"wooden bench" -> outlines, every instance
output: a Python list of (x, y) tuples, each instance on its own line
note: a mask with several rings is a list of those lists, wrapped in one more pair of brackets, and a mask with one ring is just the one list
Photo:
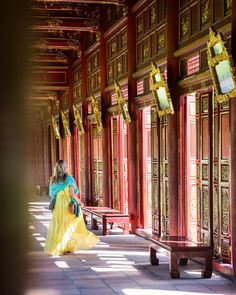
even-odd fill
[(149, 238), (150, 240), (149, 250), (150, 252), (150, 263), (153, 265), (159, 265), (159, 260), (156, 256), (156, 251), (160, 251), (163, 252), (169, 256), (169, 266), (170, 276), (173, 278), (179, 278), (180, 274), (178, 270), (178, 260), (180, 265), (186, 265), (189, 258), (204, 258), (205, 264), (205, 269), (202, 273), (202, 278), (210, 278), (212, 275), (212, 248), (202, 243), (195, 243), (188, 240), (182, 237), (177, 236), (173, 236), (157, 237), (153, 236)]
[(128, 234), (129, 232), (129, 215), (121, 212), (117, 210), (109, 208), (110, 207), (83, 207), (83, 212), (84, 216), (89, 216), (91, 219), (91, 228), (94, 229), (98, 229), (98, 227), (97, 222), (100, 221), (102, 225), (102, 231), (103, 235), (109, 234), (108, 230), (107, 229), (107, 224), (110, 222), (111, 226), (115, 223), (119, 223), (123, 224), (124, 234)]

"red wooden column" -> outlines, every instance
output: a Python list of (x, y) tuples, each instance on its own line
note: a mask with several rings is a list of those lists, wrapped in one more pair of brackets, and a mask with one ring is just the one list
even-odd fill
[(83, 119), (83, 123), (85, 131), (84, 138), (84, 153), (85, 167), (84, 165), (85, 171), (85, 195), (86, 203), (88, 206), (91, 202), (91, 195), (90, 182), (91, 184), (90, 177), (90, 173), (91, 175), (90, 169), (89, 148), (88, 143), (89, 145), (89, 128), (87, 119), (88, 109), (88, 105), (86, 101), (87, 91), (87, 58), (84, 53), (86, 48), (87, 42), (87, 36), (85, 32), (82, 32), (82, 34), (81, 39), (82, 37), (81, 46), (81, 60), (82, 82), (82, 87), (81, 91), (82, 97), (82, 103)]
[(69, 93), (68, 98), (69, 112), (70, 124), (70, 128), (72, 136), (70, 139), (70, 146), (66, 147), (69, 148), (70, 148), (71, 152), (70, 160), (71, 164), (71, 172), (75, 177), (75, 156), (74, 158), (75, 153), (74, 146), (74, 142), (73, 138), (75, 135), (73, 131), (74, 129), (74, 127), (73, 120), (74, 122), (73, 113), (72, 107), (73, 103), (73, 72), (72, 65), (70, 65), (70, 66), (67, 73), (69, 85)]
[(167, 0), (167, 68), (168, 84), (173, 103), (175, 113), (168, 116), (168, 133), (167, 137), (168, 153), (168, 165), (169, 187), (169, 231), (170, 235), (178, 235), (178, 170), (178, 125), (179, 99), (176, 86), (178, 75), (178, 64), (174, 56), (174, 53), (177, 48), (178, 42), (178, 1), (174, 0)]
[(59, 159), (64, 159), (64, 148), (63, 143), (65, 135), (65, 134), (62, 121), (61, 117), (62, 103), (62, 91), (60, 91), (58, 92), (59, 106), (59, 127), (60, 131), (61, 139), (59, 139)]
[[(231, 187), (231, 229), (232, 243), (231, 248), (232, 254), (231, 252), (232, 257), (233, 277), (235, 280), (236, 276), (236, 221), (236, 166), (236, 97), (230, 100), (230, 110), (229, 114), (230, 126), (230, 137), (231, 145), (230, 149), (231, 155), (231, 181), (230, 179)], [(232, 0), (232, 40), (231, 42), (232, 46), (231, 50), (234, 62), (234, 65), (236, 65), (236, 0)]]
[(100, 39), (100, 49), (99, 53), (100, 69), (100, 80), (101, 102), (102, 117), (103, 127), (102, 137), (103, 161), (103, 198), (104, 206), (111, 206), (110, 179), (110, 171), (109, 167), (111, 153), (110, 152), (111, 143), (110, 136), (110, 128), (109, 119), (106, 113), (107, 105), (107, 96), (105, 90), (107, 83), (107, 70), (106, 59), (107, 61), (106, 54), (106, 42), (104, 38), (104, 33), (103, 28), (101, 28)]
[(128, 124), (128, 186), (129, 208), (131, 228), (132, 232), (135, 232), (137, 227), (138, 214), (137, 197), (137, 149), (136, 126), (137, 122), (135, 106), (136, 89), (136, 85), (135, 80), (133, 77), (136, 67), (136, 49), (135, 26), (135, 17), (131, 10), (131, 7), (129, 7), (128, 14), (128, 29), (127, 38), (128, 42), (127, 46), (128, 52), (128, 95), (129, 111), (131, 119), (131, 123)]

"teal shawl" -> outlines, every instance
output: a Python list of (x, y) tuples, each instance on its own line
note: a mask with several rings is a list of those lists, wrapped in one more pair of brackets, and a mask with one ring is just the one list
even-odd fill
[(72, 176), (68, 175), (67, 176), (64, 183), (63, 181), (59, 181), (59, 183), (50, 183), (49, 192), (50, 197), (54, 198), (59, 192), (69, 186), (73, 186), (75, 193), (78, 194), (78, 188), (76, 184), (75, 180)]
[[(54, 204), (53, 207), (54, 207), (56, 199), (57, 194), (62, 190), (68, 187), (68, 186), (72, 186), (74, 189), (76, 195), (78, 195), (79, 191), (74, 178), (72, 176), (68, 175), (67, 176), (64, 183), (64, 181), (59, 181), (59, 183), (50, 183), (49, 192), (50, 198), (51, 196), (51, 202), (49, 202)], [(75, 205), (75, 215), (78, 217), (80, 213), (80, 208), (77, 202), (74, 198), (71, 198), (71, 200)]]

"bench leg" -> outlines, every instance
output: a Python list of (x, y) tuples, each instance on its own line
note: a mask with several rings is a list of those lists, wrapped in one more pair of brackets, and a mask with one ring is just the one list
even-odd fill
[(209, 256), (205, 258), (205, 270), (201, 273), (203, 278), (211, 278), (212, 274), (212, 258), (210, 254)]
[(188, 261), (188, 258), (180, 258), (179, 260), (179, 264), (182, 265), (187, 265)]
[(170, 259), (169, 266), (170, 276), (174, 279), (176, 279), (180, 277), (180, 274), (178, 270), (178, 264), (177, 262), (178, 260), (175, 254), (173, 253), (170, 254)]
[(94, 230), (98, 230), (98, 227), (97, 220), (93, 218), (91, 220), (91, 228)]
[(149, 251), (150, 255), (149, 258), (151, 265), (159, 265), (159, 260), (156, 256), (156, 250), (151, 247), (149, 247)]
[(124, 221), (124, 234), (129, 234), (129, 221), (127, 220), (128, 221)]
[(107, 229), (107, 220), (104, 218), (102, 221), (102, 227), (103, 235), (105, 235), (109, 234), (109, 233)]

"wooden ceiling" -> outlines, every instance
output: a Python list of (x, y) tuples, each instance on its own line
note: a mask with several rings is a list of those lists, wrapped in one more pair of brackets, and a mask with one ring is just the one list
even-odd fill
[[(79, 58), (81, 54), (81, 35), (89, 33), (95, 34), (99, 32), (101, 28), (101, 17), (106, 9), (116, 9), (116, 7), (125, 6), (128, 0), (37, 0), (31, 0), (31, 8), (30, 6), (31, 20), (30, 31), (32, 52), (31, 56), (32, 66), (32, 81), (33, 81), (31, 101), (38, 105), (41, 100), (44, 106), (46, 101), (57, 99), (59, 91), (68, 89), (68, 82), (65, 76), (66, 71), (75, 59)], [(61, 83), (54, 82), (53, 73), (57, 69), (60, 73)], [(50, 79), (48, 83), (44, 83), (48, 76)]]

